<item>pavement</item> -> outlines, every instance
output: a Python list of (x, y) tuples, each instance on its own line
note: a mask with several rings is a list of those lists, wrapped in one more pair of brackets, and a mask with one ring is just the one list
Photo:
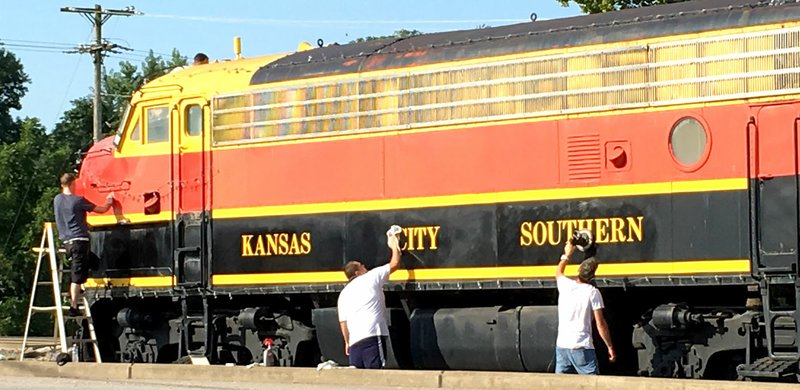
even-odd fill
[(85, 380), (39, 377), (35, 378), (27, 377), (0, 377), (0, 390), (22, 389), (31, 390), (62, 390), (66, 389), (99, 390), (117, 389), (124, 390), (171, 390), (200, 389), (275, 390), (396, 390), (416, 390), (417, 388), (381, 387), (344, 385), (325, 385), (252, 383), (234, 382), (212, 382), (194, 383), (183, 381), (136, 381), (132, 380), (118, 381)]
[(60, 367), (51, 362), (24, 362), (0, 361), (0, 389), (82, 389), (213, 389), (217, 389), (360, 390), (476, 389), (485, 390), (501, 389), (506, 390), (554, 389), (575, 390), (706, 390), (799, 390), (800, 386), (791, 384), (735, 382), (656, 378), (562, 375), (512, 372), (367, 370), (340, 368), (317, 371), (312, 368), (267, 367), (238, 367), (165, 364), (71, 363)]

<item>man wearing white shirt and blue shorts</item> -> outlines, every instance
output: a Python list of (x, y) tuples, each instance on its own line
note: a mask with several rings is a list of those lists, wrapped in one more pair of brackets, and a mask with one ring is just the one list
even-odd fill
[(389, 263), (368, 271), (360, 261), (350, 261), (344, 266), (344, 271), (348, 279), (348, 283), (341, 292), (338, 299), (338, 312), (340, 327), (345, 343), (345, 352), (349, 358), (349, 365), (358, 368), (379, 369), (385, 366), (386, 338), (389, 334), (386, 318), (386, 308), (383, 287), (388, 280), (391, 273), (398, 269), (401, 256), (398, 239), (396, 235), (400, 229), (393, 226), (387, 234), (388, 238), (388, 244), (392, 252), (391, 258)]
[(567, 240), (564, 253), (561, 257), (556, 273), (556, 281), (559, 294), (558, 303), (558, 334), (556, 342), (556, 373), (571, 373), (595, 375), (599, 374), (599, 369), (592, 338), (592, 318), (596, 322), (599, 334), (608, 348), (609, 361), (614, 363), (616, 356), (608, 327), (603, 314), (604, 303), (599, 290), (590, 283), (594, 279), (597, 263), (593, 256), (582, 262), (579, 267), (579, 274), (577, 280), (572, 280), (564, 275), (564, 271), (574, 248), (571, 241)]

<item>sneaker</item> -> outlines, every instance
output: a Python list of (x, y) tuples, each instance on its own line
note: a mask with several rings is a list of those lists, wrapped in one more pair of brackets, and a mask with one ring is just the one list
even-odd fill
[(81, 312), (78, 308), (72, 307), (70, 307), (68, 311), (68, 316), (74, 317), (78, 317), (83, 315), (82, 314)]

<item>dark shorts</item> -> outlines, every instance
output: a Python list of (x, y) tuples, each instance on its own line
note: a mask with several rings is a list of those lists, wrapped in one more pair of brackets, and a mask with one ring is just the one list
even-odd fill
[(85, 283), (88, 278), (89, 269), (93, 269), (97, 267), (98, 261), (97, 256), (90, 251), (90, 241), (72, 241), (65, 244), (65, 248), (71, 260), (71, 283), (81, 284)]
[(357, 368), (376, 369), (383, 368), (385, 364), (386, 348), (386, 337), (378, 336), (374, 336), (359, 341), (350, 347), (349, 352), (349, 364)]

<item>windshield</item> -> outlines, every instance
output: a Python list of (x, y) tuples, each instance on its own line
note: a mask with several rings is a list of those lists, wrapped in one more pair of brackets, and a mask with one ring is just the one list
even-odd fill
[(118, 127), (114, 140), (114, 144), (117, 150), (119, 149), (126, 124), (129, 122), (130, 117), (131, 105), (129, 101), (126, 105), (125, 110)]

